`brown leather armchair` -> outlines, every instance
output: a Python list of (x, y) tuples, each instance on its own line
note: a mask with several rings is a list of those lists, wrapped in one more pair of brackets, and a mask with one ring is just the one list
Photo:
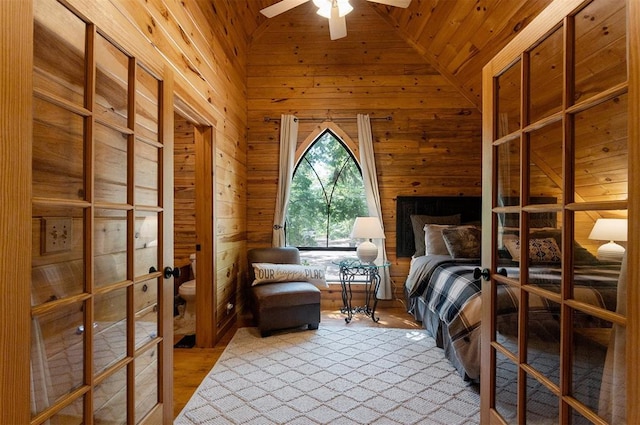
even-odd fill
[(272, 331), (291, 328), (295, 328), (307, 325), (309, 329), (317, 329), (320, 321), (320, 306), (321, 292), (316, 286), (308, 282), (283, 282), (263, 284), (252, 286), (255, 276), (252, 264), (257, 263), (292, 264), (300, 264), (300, 257), (298, 249), (294, 247), (275, 247), (271, 248), (257, 248), (248, 251), (248, 265), (249, 277), (247, 282), (248, 286), (249, 300), (254, 319), (262, 337), (268, 336)]

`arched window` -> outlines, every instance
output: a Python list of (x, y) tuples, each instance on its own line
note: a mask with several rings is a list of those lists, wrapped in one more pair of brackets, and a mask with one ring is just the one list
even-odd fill
[(294, 171), (285, 226), (286, 244), (297, 247), (301, 250), (324, 250), (329, 251), (354, 250), (356, 244), (349, 236), (356, 216), (368, 216), (364, 186), (361, 170), (354, 156), (341, 139), (327, 128), (316, 138), (299, 160)]

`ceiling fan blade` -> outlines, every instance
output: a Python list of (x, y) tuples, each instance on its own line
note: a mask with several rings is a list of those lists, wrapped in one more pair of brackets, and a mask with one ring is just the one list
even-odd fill
[(367, 0), (374, 3), (377, 3), (391, 6), (403, 8), (407, 8), (411, 2), (411, 0)]
[(264, 15), (269, 18), (276, 16), (302, 4), (307, 2), (309, 0), (281, 0), (281, 1), (265, 8), (259, 11)]
[(332, 15), (329, 19), (329, 24), (330, 36), (331, 40), (335, 40), (341, 38), (346, 37), (347, 33), (346, 22), (346, 16), (340, 17), (338, 15), (337, 8), (333, 8), (336, 12), (332, 11)]

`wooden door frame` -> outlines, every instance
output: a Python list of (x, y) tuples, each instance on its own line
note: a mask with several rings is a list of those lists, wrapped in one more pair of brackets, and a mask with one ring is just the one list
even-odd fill
[(33, 81), (33, 6), (31, 1), (7, 1), (0, 4), (0, 72), (2, 76), (0, 90), (1, 125), (0, 130), (0, 222), (2, 226), (2, 238), (0, 242), (0, 288), (4, 294), (0, 299), (0, 357), (2, 361), (0, 376), (0, 423), (29, 423), (30, 417), (30, 322), (30, 291), (32, 235), (31, 230), (31, 149), (33, 117), (32, 111)]
[(195, 249), (196, 257), (196, 346), (203, 348), (212, 348), (221, 336), (222, 329), (218, 329), (217, 317), (216, 250), (216, 235), (215, 230), (216, 216), (215, 201), (216, 197), (215, 184), (216, 144), (215, 140), (216, 130), (216, 121), (196, 108), (176, 94), (174, 98), (175, 113), (186, 119), (193, 126), (195, 150), (196, 245)]
[[(163, 170), (161, 190), (163, 231), (162, 232), (163, 264), (160, 269), (161, 270), (168, 266), (174, 268), (174, 220), (173, 207), (174, 197), (173, 193), (174, 187), (174, 126), (173, 103), (173, 73), (167, 66), (163, 74), (161, 111), (163, 119), (162, 124), (162, 142), (163, 146), (162, 163)], [(174, 278), (162, 280), (162, 291), (158, 301), (161, 305), (160, 327), (163, 338), (161, 363), (159, 367), (159, 381), (162, 387), (162, 391), (159, 395), (165, 425), (173, 423), (173, 320), (174, 298)], [(149, 416), (148, 424), (154, 423), (155, 417)]]
[[(629, 170), (628, 232), (631, 235), (640, 235), (640, 2), (633, 0), (627, 0), (628, 71), (629, 79), (629, 110), (628, 133)], [(640, 245), (637, 239), (630, 239), (627, 248), (627, 257), (633, 260), (628, 262), (627, 309), (627, 341), (626, 364), (634, 367), (627, 367), (627, 423), (640, 423), (640, 377), (637, 371), (637, 366), (640, 362), (640, 309), (636, 306), (640, 305), (640, 289), (637, 285), (640, 281), (640, 265), (637, 260), (640, 256)]]
[(195, 126), (194, 135), (196, 147), (196, 185), (195, 189), (196, 199), (196, 254), (197, 258), (196, 269), (196, 346), (201, 347), (213, 347), (216, 343), (218, 334), (216, 321), (217, 313), (216, 293), (217, 289), (215, 271), (216, 256), (215, 229), (215, 148), (214, 132), (212, 126)]

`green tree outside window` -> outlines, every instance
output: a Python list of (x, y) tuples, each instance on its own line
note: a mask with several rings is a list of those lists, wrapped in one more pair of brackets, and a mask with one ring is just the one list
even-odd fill
[(299, 161), (294, 172), (286, 221), (286, 245), (302, 248), (334, 248), (356, 246), (349, 236), (356, 216), (368, 216), (362, 175), (358, 163), (342, 141), (327, 129), (314, 142)]

